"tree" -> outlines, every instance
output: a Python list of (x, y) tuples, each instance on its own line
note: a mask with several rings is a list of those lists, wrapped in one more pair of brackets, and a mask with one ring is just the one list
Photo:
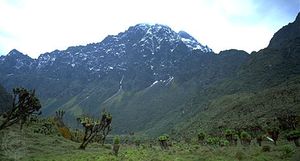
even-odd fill
[(28, 119), (31, 115), (40, 114), (42, 113), (38, 111), (40, 110), (41, 106), (39, 99), (35, 96), (35, 90), (28, 91), (27, 89), (23, 88), (14, 88), (13, 91), (13, 105), (11, 110), (1, 115), (3, 116), (4, 120), (0, 126), (0, 130), (1, 130), (19, 122), (20, 126), (20, 129), (22, 129), (23, 125)]
[(169, 140), (169, 135), (165, 134), (160, 136), (159, 136), (158, 140), (159, 140), (161, 148), (161, 149), (165, 150), (163, 149), (168, 149), (168, 145), (167, 141)]
[(88, 117), (80, 118), (79, 117), (80, 122), (85, 129), (83, 141), (79, 148), (80, 149), (85, 149), (88, 144), (98, 133), (102, 134), (101, 136), (102, 138), (100, 139), (104, 141), (105, 139), (108, 134), (111, 130), (111, 126), (112, 118), (111, 114), (104, 112), (100, 121), (98, 120), (94, 120)]

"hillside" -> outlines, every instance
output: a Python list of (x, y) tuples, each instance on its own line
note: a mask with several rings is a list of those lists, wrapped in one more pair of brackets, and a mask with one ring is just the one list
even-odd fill
[(0, 114), (2, 114), (2, 113), (7, 111), (11, 106), (12, 105), (11, 101), (12, 103), (12, 98), (0, 84)]
[[(202, 58), (206, 64), (202, 65), (200, 60), (197, 64), (207, 67), (208, 75), (201, 70), (192, 73), (190, 79), (180, 83), (175, 81), (172, 87), (167, 89), (166, 93), (161, 92), (161, 88), (157, 88), (152, 91), (134, 95), (134, 102), (130, 104), (130, 108), (137, 107), (133, 111), (127, 112), (140, 114), (136, 122), (128, 122), (138, 128), (145, 128), (148, 133), (178, 131), (179, 134), (194, 133), (201, 129), (209, 131), (222, 131), (228, 128), (250, 128), (258, 124), (264, 126), (266, 121), (277, 117), (282, 113), (289, 111), (297, 115), (300, 115), (299, 106), (300, 108), (299, 98), (300, 50), (299, 35), (295, 34), (288, 41), (282, 32), (291, 32), (291, 30), (299, 29), (299, 17), (294, 22), (284, 27), (275, 34), (268, 47), (258, 52), (254, 52), (250, 55), (241, 51), (231, 50), (222, 52), (217, 55), (213, 55), (209, 58)], [(146, 124), (138, 127), (139, 118), (148, 119)], [(128, 109), (122, 109), (123, 105), (115, 105), (124, 115)], [(139, 108), (141, 103), (148, 109)], [(276, 41), (281, 41), (280, 46), (276, 46)], [(162, 117), (158, 114), (162, 111), (164, 114)], [(148, 108), (155, 109), (151, 112)], [(122, 115), (126, 118), (131, 116)], [(299, 33), (297, 30), (292, 33)], [(281, 42), (282, 38), (286, 40)], [(122, 96), (117, 99), (121, 100)], [(231, 64), (228, 62), (236, 62)], [(148, 100), (147, 102), (142, 100)], [(116, 101), (112, 103), (120, 102)]]
[[(8, 89), (18, 86), (23, 86), (29, 88), (35, 88), (43, 104), (42, 113), (46, 116), (53, 115), (58, 108), (67, 111), (66, 120), (69, 125), (75, 126), (75, 118), (83, 114), (87, 114), (97, 117), (103, 109), (110, 111), (114, 117), (113, 126), (113, 132), (125, 134), (130, 132), (145, 133), (149, 135), (157, 135), (172, 131), (178, 133), (188, 130), (193, 131), (194, 127), (212, 130), (223, 125), (222, 121), (229, 122), (228, 126), (235, 125), (235, 122), (248, 122), (256, 117), (262, 118), (269, 117), (274, 117), (275, 113), (288, 107), (292, 111), (298, 113), (299, 99), (300, 49), (299, 15), (295, 21), (284, 27), (275, 34), (268, 47), (259, 51), (249, 54), (243, 51), (232, 49), (215, 54), (212, 49), (200, 43), (187, 33), (183, 31), (177, 33), (167, 26), (157, 25), (140, 24), (130, 27), (124, 32), (106, 37), (103, 41), (83, 46), (70, 47), (61, 51), (57, 50), (40, 55), (38, 59), (33, 59), (16, 50), (12, 50), (8, 55), (0, 57), (0, 82)], [(285, 33), (294, 33), (287, 37)]]
[(221, 81), (206, 89), (199, 91), (195, 100), (199, 100), (204, 97), (209, 97), (207, 104), (197, 107), (202, 110), (194, 115), (189, 120), (173, 129), (182, 133), (195, 133), (199, 130), (205, 130), (213, 132), (220, 132), (225, 129), (230, 128), (245, 129), (253, 127), (258, 125), (265, 126), (266, 122), (287, 113), (293, 113), (300, 116), (300, 90), (300, 76), (300, 24), (299, 14), (294, 22), (289, 24), (275, 33), (268, 47), (257, 52), (251, 53), (249, 60), (241, 66), (236, 75), (228, 79)]

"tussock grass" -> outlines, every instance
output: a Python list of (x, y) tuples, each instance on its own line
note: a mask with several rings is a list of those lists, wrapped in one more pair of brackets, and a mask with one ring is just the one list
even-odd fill
[(168, 150), (161, 150), (159, 146), (157, 145), (150, 147), (145, 143), (138, 147), (134, 145), (121, 145), (118, 157), (112, 154), (111, 144), (106, 144), (102, 145), (97, 143), (92, 143), (84, 150), (79, 150), (78, 148), (80, 144), (66, 139), (56, 134), (46, 135), (32, 132), (34, 126), (30, 126), (21, 131), (17, 127), (13, 127), (1, 132), (1, 143), (0, 160), (7, 161), (11, 160), (34, 161), (239, 161), (237, 160), (251, 161), (255, 160), (260, 161), (270, 160), (275, 161), (292, 160), (296, 160), (300, 153), (300, 149), (295, 147), (293, 144), (288, 144), (288, 142), (280, 142), (278, 146), (268, 144), (271, 148), (271, 152), (263, 152), (261, 147), (253, 144), (248, 147), (245, 147), (241, 145), (236, 146), (220, 147), (192, 144), (177, 144), (173, 146)]

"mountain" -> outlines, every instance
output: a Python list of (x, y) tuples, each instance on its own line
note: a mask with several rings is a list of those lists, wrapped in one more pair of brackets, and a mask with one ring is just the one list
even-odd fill
[(277, 32), (274, 35), (269, 44), (268, 48), (277, 49), (286, 46), (286, 44), (299, 38), (300, 36), (300, 14), (298, 14), (294, 22), (287, 25), (283, 27)]
[(184, 123), (179, 123), (172, 131), (180, 136), (189, 135), (195, 135), (199, 129), (213, 133), (221, 133), (226, 129), (245, 129), (248, 131), (258, 126), (264, 127), (268, 121), (272, 121), (274, 118), (289, 114), (300, 116), (300, 39), (300, 18), (299, 14), (294, 22), (290, 23), (275, 33), (267, 48), (252, 53), (246, 63), (240, 66), (235, 75), (218, 83), (211, 86), (205, 91), (200, 90), (194, 100), (200, 100), (208, 97), (208, 103), (203, 106), (193, 107), (202, 109), (191, 117)]
[[(183, 31), (177, 33), (167, 26), (159, 25), (138, 24), (117, 35), (106, 37), (102, 42), (90, 44), (83, 46), (70, 47), (62, 51), (57, 50), (40, 55), (37, 59), (33, 59), (13, 49), (7, 56), (0, 56), (0, 74), (4, 77), (0, 77), (0, 82), (4, 84), (6, 88), (10, 89), (16, 86), (24, 86), (30, 88), (35, 88), (42, 101), (44, 115), (52, 115), (58, 109), (63, 109), (67, 111), (69, 120), (74, 120), (74, 118), (84, 113), (97, 114), (104, 108), (112, 112), (115, 117), (114, 124), (117, 132), (134, 131), (139, 131), (146, 128), (139, 122), (149, 123), (148, 127), (155, 123), (159, 124), (166, 112), (178, 111), (195, 92), (194, 83), (198, 86), (206, 86), (221, 79), (231, 76), (238, 67), (250, 56), (246, 52), (236, 51), (233, 57), (231, 53), (215, 55), (210, 48), (199, 43), (191, 36)], [(230, 60), (239, 60), (222, 67), (223, 59)]]
[[(290, 110), (298, 112), (299, 103), (298, 99), (299, 93), (299, 38), (296, 34), (286, 37), (284, 32), (288, 33), (299, 28), (299, 17), (294, 22), (286, 26), (275, 34), (267, 48), (249, 54), (244, 51), (232, 49), (215, 54), (212, 49), (200, 43), (194, 38), (184, 31), (176, 32), (167, 26), (161, 25), (138, 24), (119, 34), (107, 36), (103, 41), (82, 46), (69, 47), (68, 49), (60, 51), (58, 50), (40, 55), (37, 59), (33, 59), (15, 50), (11, 51), (8, 55), (0, 57), (0, 82), (8, 89), (18, 86), (24, 86), (28, 88), (35, 88), (43, 106), (43, 114), (52, 116), (57, 109), (66, 109), (67, 123), (75, 126), (74, 122), (75, 118), (83, 114), (87, 114), (97, 117), (104, 108), (113, 114), (113, 132), (118, 133), (138, 132), (153, 135), (169, 132), (178, 133), (186, 133), (201, 128), (212, 131), (218, 127), (238, 125), (237, 122), (250, 124), (253, 119), (260, 120), (265, 116), (272, 117), (279, 111), (283, 109), (288, 105)], [(273, 98), (279, 98), (275, 102)]]

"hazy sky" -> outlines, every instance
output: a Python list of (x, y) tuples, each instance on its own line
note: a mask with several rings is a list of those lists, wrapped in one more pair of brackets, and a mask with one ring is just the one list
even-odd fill
[(34, 58), (43, 53), (52, 51), (56, 49), (63, 50), (70, 46), (79, 45), (83, 45), (94, 42), (100, 42), (108, 35), (114, 35), (125, 30), (130, 26), (140, 23), (157, 23), (167, 25), (176, 31), (184, 30), (192, 35), (201, 43), (210, 47), (216, 52), (222, 50), (234, 48), (245, 50), (248, 52), (255, 51), (266, 47), (274, 33), (283, 26), (293, 21), (300, 10), (300, 0), (147, 0), (43, 0), (0, 0), (0, 55), (6, 55), (10, 50), (14, 48)]

